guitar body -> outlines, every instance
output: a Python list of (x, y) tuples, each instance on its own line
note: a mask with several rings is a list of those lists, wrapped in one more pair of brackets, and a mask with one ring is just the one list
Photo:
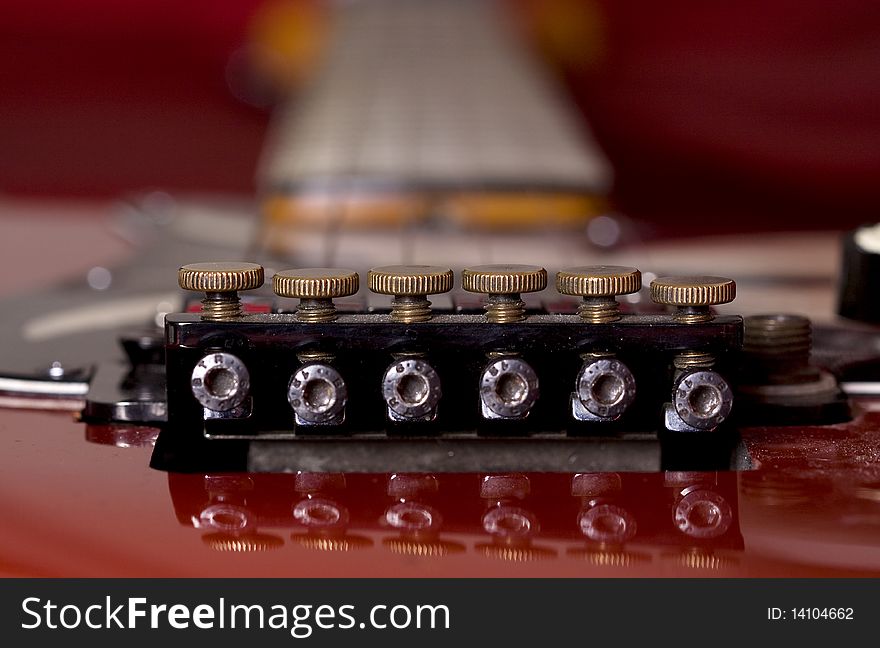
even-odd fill
[[(878, 402), (864, 396), (852, 401), (852, 420), (831, 425), (746, 427), (739, 430), (738, 464), (723, 470), (695, 471), (666, 466), (660, 471), (553, 471), (398, 472), (392, 464), (375, 472), (307, 471), (277, 472), (169, 472), (149, 467), (161, 425), (88, 423), (77, 420), (76, 405), (60, 411), (8, 408), (0, 413), (3, 470), (0, 474), (0, 510), (5, 521), (0, 538), (3, 574), (14, 576), (582, 576), (611, 575), (682, 576), (794, 576), (877, 575), (880, 569), (876, 516), (880, 479)], [(92, 236), (97, 229), (71, 222), (61, 240)], [(103, 261), (81, 246), (73, 266)], [(725, 243), (711, 254), (723, 259)], [(70, 271), (59, 267), (59, 282)]]

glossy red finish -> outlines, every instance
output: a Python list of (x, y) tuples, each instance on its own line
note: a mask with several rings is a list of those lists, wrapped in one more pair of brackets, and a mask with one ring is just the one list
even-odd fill
[(0, 474), (0, 568), (6, 576), (391, 576), (395, 577), (554, 576), (880, 576), (880, 413), (866, 412), (850, 424), (812, 428), (750, 429), (743, 435), (757, 469), (739, 473), (573, 474), (555, 473), (508, 475), (452, 474), (422, 475), (366, 474), (168, 474), (147, 468), (153, 434), (146, 428), (88, 428), (65, 415), (5, 410), (0, 417), (4, 469)]

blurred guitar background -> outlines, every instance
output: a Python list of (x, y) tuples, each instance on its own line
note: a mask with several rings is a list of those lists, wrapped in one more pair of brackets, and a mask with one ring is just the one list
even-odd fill
[[(634, 2), (506, 0), (500, 3), (503, 13), (519, 27), (524, 41), (563, 84), (615, 168), (615, 204), (667, 231), (741, 230), (744, 226), (776, 229), (852, 225), (875, 213), (879, 200), (873, 184), (880, 166), (880, 117), (875, 109), (880, 91), (877, 40), (880, 12), (874, 3), (854, 0), (829, 5), (818, 2), (751, 2), (718, 5), (682, 0), (657, 5)], [(255, 188), (255, 169), (269, 122), (269, 106), (283, 94), (295, 106), (301, 89), (319, 60), (334, 10), (349, 4), (299, 0), (241, 0), (237, 2), (134, 0), (123, 5), (107, 0), (5, 0), (0, 28), (0, 187), (7, 195), (105, 197), (152, 188), (174, 191), (212, 191), (251, 194)]]
[[(509, 32), (512, 53), (549, 85), (582, 139), (566, 144), (594, 164), (591, 190), (542, 204), (497, 196), (458, 196), (439, 211), (442, 218), (468, 226), (496, 231), (560, 224), (582, 235), (571, 240), (576, 249), (608, 250), (656, 241), (758, 231), (841, 230), (875, 219), (880, 200), (874, 186), (880, 166), (879, 64), (880, 11), (870, 2), (848, 1), (830, 8), (822, 3), (754, 2), (708, 6), (683, 0), (656, 6), (632, 2), (507, 0), (496, 3), (493, 30)], [(152, 201), (224, 196), (249, 218), (256, 191), (267, 223), (301, 224), (309, 209), (272, 199), (270, 144), (284, 138), (284, 128), (270, 129), (270, 116), (309, 112), (309, 98), (328, 90), (315, 87), (328, 57), (339, 52), (339, 16), (371, 12), (392, 21), (374, 32), (387, 35), (363, 50), (384, 53), (423, 51), (417, 41), (406, 44), (407, 14), (428, 14), (415, 3), (356, 3), (307, 0), (244, 0), (234, 3), (135, 1), (122, 5), (104, 0), (6, 1), (0, 32), (0, 209), (7, 232), (1, 247), (5, 258), (24, 261), (19, 232), (42, 236), (51, 265), (37, 264), (13, 281), (18, 290), (47, 283), (40, 277), (66, 275), (120, 259), (109, 240), (88, 247), (106, 250), (107, 259), (80, 261), (70, 237), (105, 219), (119, 197), (152, 196)], [(789, 237), (766, 238), (753, 255), (741, 240), (712, 267), (705, 262), (719, 257), (710, 240), (649, 251), (662, 270), (691, 270), (668, 263), (670, 257), (718, 273), (828, 277), (836, 266), (836, 242), (827, 236)], [(360, 224), (383, 226), (410, 203), (383, 195)], [(357, 79), (355, 115), (388, 89), (381, 79)], [(444, 90), (444, 80), (427, 75), (406, 81), (431, 99), (431, 88)], [(829, 312), (831, 302), (807, 298), (805, 310)], [(483, 238), (461, 256), (468, 260), (492, 245)], [(501, 154), (516, 165), (528, 145)], [(318, 216), (333, 224), (336, 212), (323, 208)], [(467, 101), (454, 97), (448, 104), (468, 111)], [(805, 246), (792, 266), (792, 244)], [(465, 87), (481, 90), (478, 74)], [(646, 251), (632, 253), (644, 267)], [(452, 250), (469, 237), (451, 238)], [(531, 169), (542, 171), (541, 160), (531, 160)], [(775, 268), (754, 270), (756, 261)], [(285, 170), (276, 158), (275, 175)]]

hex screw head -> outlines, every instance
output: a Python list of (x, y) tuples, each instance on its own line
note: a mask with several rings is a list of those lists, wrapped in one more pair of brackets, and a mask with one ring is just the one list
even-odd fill
[(192, 371), (190, 383), (192, 394), (202, 406), (213, 411), (222, 412), (230, 411), (243, 403), (250, 393), (250, 380), (249, 373), (245, 365), (237, 356), (224, 352), (208, 353), (201, 358)]
[(597, 417), (608, 420), (618, 419), (634, 401), (636, 393), (635, 379), (627, 366), (617, 359), (596, 359), (583, 365), (577, 377), (577, 396), (586, 409)]
[(292, 375), (288, 388), (288, 401), (301, 425), (329, 425), (341, 423), (344, 418), (344, 411), (347, 399), (347, 388), (344, 380), (337, 370), (331, 366), (319, 363), (312, 363), (301, 367)]
[(672, 404), (677, 414), (685, 424), (698, 430), (713, 430), (724, 421), (731, 412), (733, 401), (733, 392), (726, 380), (715, 371), (695, 371), (682, 374), (675, 383), (672, 394)]
[(531, 365), (521, 359), (513, 357), (505, 357), (492, 361), (482, 372), (480, 380), (480, 395), (483, 408), (484, 417), (498, 419), (521, 419), (526, 418), (539, 397), (539, 384), (537, 375)]
[(383, 377), (383, 396), (393, 418), (401, 421), (414, 420), (425, 420), (433, 417), (442, 394), (439, 376), (430, 364), (419, 357), (396, 361), (388, 367)]

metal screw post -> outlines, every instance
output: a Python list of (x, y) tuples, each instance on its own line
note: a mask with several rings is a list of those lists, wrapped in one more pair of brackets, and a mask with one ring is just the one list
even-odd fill
[(462, 287), (465, 291), (487, 294), (488, 298), (485, 307), (487, 320), (492, 323), (507, 323), (526, 320), (525, 306), (520, 297), (520, 293), (535, 292), (545, 289), (547, 281), (547, 274), (544, 268), (537, 266), (513, 264), (473, 266), (462, 271)]
[(206, 296), (202, 301), (202, 319), (206, 321), (225, 321), (237, 319), (242, 316), (241, 306), (238, 291), (256, 289), (263, 285), (264, 271), (261, 265), (252, 263), (216, 262), (187, 264), (178, 270), (178, 284), (183, 290), (205, 292)]

